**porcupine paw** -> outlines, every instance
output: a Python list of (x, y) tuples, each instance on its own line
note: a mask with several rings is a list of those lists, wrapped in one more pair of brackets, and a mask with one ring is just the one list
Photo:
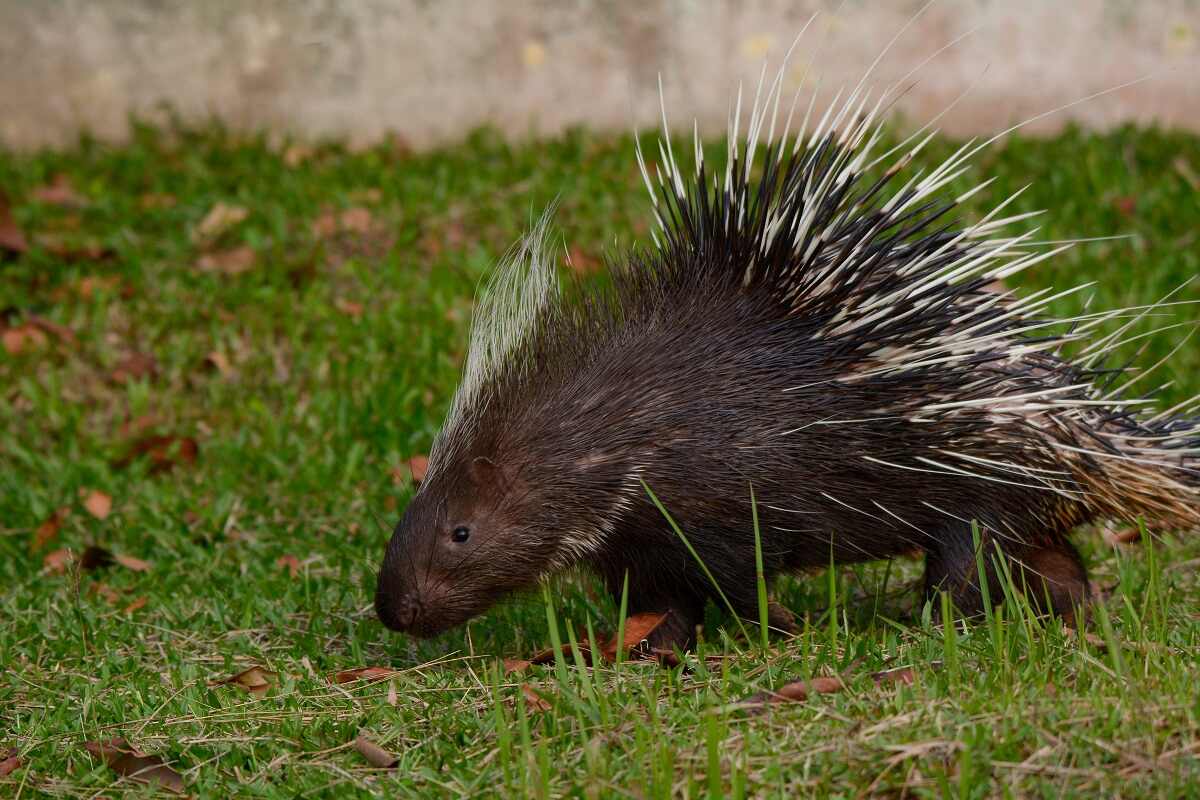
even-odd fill
[(676, 650), (684, 652), (693, 648), (696, 638), (696, 628), (702, 621), (702, 614), (676, 606), (671, 606), (659, 611), (666, 613), (666, 618), (646, 637), (646, 645), (651, 653), (672, 653)]
[(800, 633), (800, 629), (796, 623), (794, 614), (788, 609), (772, 599), (768, 604), (768, 610), (767, 623), (772, 632), (779, 633), (789, 636), (794, 636)]
[[(1023, 553), (1017, 561), (1019, 577), (1013, 576), (1024, 583), (1024, 590), (1033, 608), (1041, 613), (1052, 613), (1061, 617), (1068, 624), (1086, 624), (1086, 606), (1090, 593), (1086, 569), (1078, 552), (1071, 543), (1061, 540), (1044, 547)], [(1076, 616), (1084, 616), (1077, 621)]]

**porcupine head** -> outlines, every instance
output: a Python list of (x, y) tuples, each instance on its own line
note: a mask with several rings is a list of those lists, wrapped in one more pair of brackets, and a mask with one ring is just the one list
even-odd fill
[[(388, 544), (379, 575), (375, 603), (379, 618), (387, 627), (427, 638), (469, 620), (511, 593), (535, 585), (540, 578), (575, 560), (590, 530), (601, 524), (590, 509), (605, 506), (603, 465), (594, 465), (585, 481), (562, 459), (570, 445), (547, 430), (561, 421), (548, 419), (554, 398), (544, 397), (556, 371), (537, 336), (548, 327), (549, 300), (559, 291), (553, 265), (547, 259), (546, 232), (550, 211), (527, 237), (507, 255), (477, 305), (463, 378), (444, 424), (431, 449), (429, 468)], [(568, 354), (555, 352), (556, 366)]]

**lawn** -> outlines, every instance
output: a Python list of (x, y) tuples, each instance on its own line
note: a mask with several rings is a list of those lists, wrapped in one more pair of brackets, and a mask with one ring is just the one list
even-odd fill
[[(501, 659), (524, 659), (556, 640), (616, 631), (619, 612), (586, 574), (570, 574), (430, 642), (386, 632), (370, 609), (375, 569), (458, 379), (475, 285), (545, 204), (560, 197), (557, 224), (579, 269), (648, 234), (648, 205), (628, 139), (575, 132), (550, 141), (513, 145), (486, 131), (434, 152), (413, 154), (397, 139), (364, 151), (245, 138), (224, 131), (141, 128), (123, 147), (84, 141), (72, 150), (0, 155), (0, 184), (28, 246), (0, 263), (0, 763), (15, 749), (0, 794), (18, 797), (153, 793), (84, 745), (117, 737), (170, 763), (193, 797), (514, 796), (1180, 796), (1200, 791), (1200, 538), (1187, 534), (1119, 545), (1095, 530), (1077, 536), (1104, 596), (1089, 630), (1077, 633), (1009, 607), (977, 624), (940, 627), (918, 603), (918, 563), (840, 569), (786, 581), (778, 593), (804, 625), (801, 635), (768, 644), (712, 609), (699, 650), (671, 669), (639, 661), (584, 668), (574, 658), (506, 673)], [(1095, 281), (1093, 308), (1153, 301), (1200, 273), (1200, 137), (1131, 127), (1106, 134), (1013, 139), (988, 149), (954, 193), (987, 175), (997, 180), (968, 205), (971, 216), (1030, 181), (1013, 213), (1041, 208), (1044, 239), (1131, 234), (1127, 239), (1082, 244), (1020, 279), (1030, 288)], [(737, 701), (794, 679), (840, 676), (840, 690), (756, 709)], [(1187, 344), (1163, 368), (1166, 403), (1200, 392), (1200, 346)], [(1179, 327), (1155, 336), (1137, 357), (1147, 365), (1168, 354), (1188, 332)], [(360, 734), (393, 755), (395, 767), (372, 766), (354, 744)], [(336, 673), (370, 665), (395, 671), (344, 683)], [(924, 157), (932, 165), (957, 144), (937, 139)], [(1174, 321), (1193, 323), (1194, 307), (1178, 306)], [(1200, 299), (1192, 284), (1178, 298)], [(1055, 309), (1080, 308), (1084, 295)]]

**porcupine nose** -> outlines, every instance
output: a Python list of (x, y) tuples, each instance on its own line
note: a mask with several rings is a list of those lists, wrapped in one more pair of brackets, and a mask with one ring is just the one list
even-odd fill
[(384, 625), (392, 630), (405, 631), (409, 630), (416, 622), (420, 612), (420, 604), (415, 595), (408, 593), (396, 597), (381, 589), (376, 595), (375, 602), (376, 611), (379, 618)]

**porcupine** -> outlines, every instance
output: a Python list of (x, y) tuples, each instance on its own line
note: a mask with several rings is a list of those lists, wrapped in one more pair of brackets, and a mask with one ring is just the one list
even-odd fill
[[(1167, 411), (1152, 416), (1127, 387), (1146, 373), (1105, 367), (1105, 357), (1139, 319), (1162, 304), (1055, 320), (1045, 309), (1072, 290), (1021, 295), (993, 283), (1061, 252), (1071, 243), (1037, 242), (1033, 232), (1000, 234), (1028, 214), (1001, 217), (1013, 195), (976, 223), (957, 220), (958, 198), (945, 190), (983, 145), (967, 144), (927, 173), (914, 172), (915, 158), (930, 138), (923, 130), (881, 153), (879, 117), (891, 90), (872, 103), (862, 84), (818, 115), (811, 100), (793, 136), (796, 102), (776, 139), (782, 71), (763, 96), (761, 81), (740, 148), (741, 92), (731, 119), (723, 181), (709, 173), (697, 134), (692, 175), (681, 171), (664, 124), (656, 182), (638, 144), (638, 163), (655, 205), (655, 243), (607, 260), (607, 283), (559, 282), (549, 245), (549, 211), (507, 256), (478, 301), (462, 382), (430, 454), (429, 469), (387, 546), (374, 604), (387, 627), (428, 637), (470, 619), (509, 594), (573, 564), (590, 567), (618, 597), (627, 583), (629, 613), (666, 612), (666, 620), (650, 637), (654, 647), (688, 647), (710, 597), (753, 619), (758, 605), (752, 490), (766, 578), (816, 567), (923, 553), (927, 596), (945, 589), (962, 614), (982, 612), (981, 562), (991, 598), (1001, 598), (1001, 562), (1036, 610), (1070, 616), (1089, 594), (1086, 568), (1067, 533), (1089, 520), (1142, 518), (1163, 527), (1190, 528), (1200, 521), (1197, 424)], [(787, 625), (787, 613), (772, 602), (772, 624)], [(1120, 318), (1121, 325), (1103, 337), (1094, 331)], [(680, 527), (677, 534), (654, 497)]]

